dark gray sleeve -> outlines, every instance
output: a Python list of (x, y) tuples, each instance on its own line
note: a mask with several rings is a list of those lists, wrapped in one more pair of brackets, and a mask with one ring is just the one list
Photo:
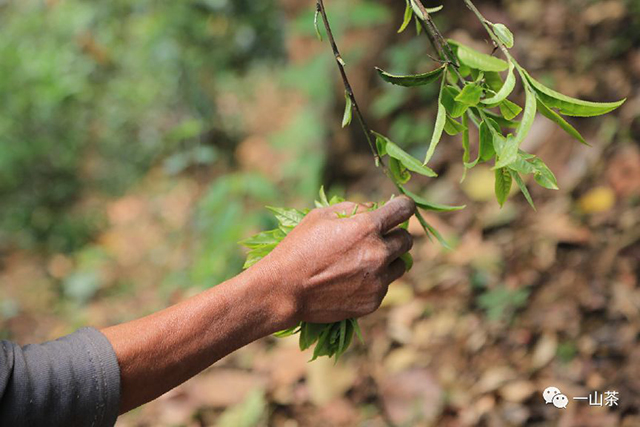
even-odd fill
[(9, 341), (0, 341), (0, 426), (113, 426), (118, 415), (120, 394), (120, 372), (115, 353), (110, 343), (104, 335), (94, 328), (83, 328), (74, 333), (53, 341), (21, 347)]

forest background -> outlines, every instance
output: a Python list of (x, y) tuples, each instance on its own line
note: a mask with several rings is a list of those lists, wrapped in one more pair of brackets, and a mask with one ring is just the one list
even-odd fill
[[(264, 205), (310, 207), (320, 186), (355, 201), (383, 201), (397, 190), (375, 167), (359, 128), (340, 128), (345, 98), (329, 46), (315, 37), (313, 0), (223, 0), (82, 2), (78, 0), (0, 1), (0, 337), (26, 344), (55, 338), (86, 325), (101, 327), (143, 316), (223, 281), (241, 271), (245, 252), (236, 242), (275, 224)], [(601, 101), (629, 98), (619, 110), (601, 118), (571, 120), (593, 147), (581, 146), (546, 119), (538, 117), (523, 147), (542, 158), (557, 175), (560, 191), (530, 188), (537, 212), (516, 192), (501, 210), (493, 198), (493, 173), (488, 166), (476, 166), (460, 186), (462, 146), (459, 138), (445, 136), (430, 164), (441, 177), (418, 179), (420, 194), (437, 203), (467, 204), (465, 211), (425, 215), (454, 247), (450, 252), (425, 238), (419, 224), (409, 224), (416, 238), (413, 270), (391, 288), (381, 310), (361, 321), (365, 344), (355, 344), (337, 364), (321, 359), (309, 364), (310, 353), (298, 351), (296, 339), (267, 338), (246, 347), (160, 399), (120, 418), (118, 426), (238, 426), (529, 425), (640, 426), (640, 265), (640, 3), (634, 0), (478, 0), (476, 4), (490, 21), (505, 23), (515, 33), (514, 57), (539, 79), (568, 95)], [(420, 159), (424, 155), (435, 121), (437, 88), (428, 86), (412, 91), (384, 84), (376, 75), (374, 65), (399, 74), (433, 70), (427, 37), (397, 32), (406, 5), (398, 0), (333, 0), (325, 3), (358, 100), (371, 124)], [(481, 25), (461, 1), (448, 1), (434, 19), (444, 34), (489, 54), (493, 50)], [(616, 389), (620, 405), (609, 409), (572, 401), (564, 411), (545, 404), (540, 392), (552, 385), (572, 397)], [(512, 98), (522, 104), (522, 92)]]

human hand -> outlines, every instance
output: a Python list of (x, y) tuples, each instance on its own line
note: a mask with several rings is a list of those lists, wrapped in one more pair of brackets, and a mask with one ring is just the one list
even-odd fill
[[(415, 203), (410, 199), (403, 196), (392, 200), (377, 210), (368, 212), (365, 206), (347, 202), (324, 208), (312, 210), (296, 228), (267, 256), (251, 268), (260, 269), (262, 274), (270, 275), (278, 285), (277, 291), (285, 299), (284, 304), (291, 304), (294, 308), (292, 323), (302, 321), (317, 323), (330, 323), (353, 317), (360, 317), (376, 310), (387, 292), (388, 285), (405, 273), (405, 264), (399, 257), (412, 248), (412, 238), (407, 231), (396, 227), (411, 217), (415, 211)], [(340, 218), (337, 213), (351, 212), (358, 206), (358, 213), (352, 217)]]

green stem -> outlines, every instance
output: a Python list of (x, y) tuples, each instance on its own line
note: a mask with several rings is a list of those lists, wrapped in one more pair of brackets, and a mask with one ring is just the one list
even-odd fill
[(359, 123), (364, 133), (375, 160), (376, 166), (381, 165), (384, 169), (384, 164), (378, 152), (371, 130), (368, 126), (360, 109), (347, 76), (344, 66), (344, 61), (343, 61), (333, 35), (327, 16), (324, 5), (323, 0), (317, 0), (316, 10), (321, 14), (324, 26), (332, 48), (336, 62), (340, 72), (345, 90), (351, 101)]

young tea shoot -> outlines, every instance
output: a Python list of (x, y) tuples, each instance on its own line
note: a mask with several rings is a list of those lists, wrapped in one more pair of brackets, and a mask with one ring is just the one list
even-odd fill
[[(534, 210), (535, 206), (526, 184), (526, 177), (531, 176), (538, 185), (551, 190), (559, 189), (553, 173), (540, 158), (523, 150), (521, 146), (531, 129), (537, 113), (552, 121), (578, 142), (588, 145), (582, 135), (567, 121), (566, 117), (592, 117), (609, 113), (623, 104), (625, 99), (613, 102), (591, 102), (564, 95), (537, 81), (509, 52), (517, 44), (513, 34), (504, 24), (488, 22), (470, 0), (461, 0), (479, 19), (502, 58), (480, 52), (455, 40), (445, 39), (430, 16), (444, 7), (425, 8), (420, 0), (406, 0), (406, 9), (398, 32), (403, 32), (414, 19), (418, 34), (425, 33), (440, 58), (432, 58), (437, 66), (433, 69), (407, 75), (400, 75), (375, 67), (379, 77), (387, 83), (408, 88), (438, 84), (437, 112), (432, 136), (428, 144), (425, 159), (421, 161), (408, 153), (396, 142), (368, 127), (350, 85), (343, 61), (331, 30), (323, 0), (317, 0), (314, 24), (318, 38), (322, 40), (319, 25), (321, 19), (345, 88), (345, 110), (341, 126), (349, 126), (355, 116), (370, 146), (376, 165), (392, 180), (399, 192), (414, 200), (418, 208), (415, 216), (429, 237), (434, 237), (447, 248), (446, 240), (421, 215), (420, 210), (442, 212), (460, 210), (466, 206), (449, 206), (430, 202), (406, 188), (414, 173), (435, 179), (437, 174), (429, 165), (445, 131), (449, 135), (462, 135), (464, 178), (468, 170), (482, 163), (490, 164), (495, 173), (495, 196), (501, 207), (506, 201), (514, 182)], [(361, 336), (356, 318), (330, 324), (314, 324), (303, 322), (291, 329), (279, 332), (277, 336), (300, 334), (300, 347), (303, 351), (315, 344), (312, 361), (320, 356), (339, 357), (349, 347), (354, 333)], [(244, 268), (249, 267), (267, 255), (302, 219), (308, 211), (270, 207), (279, 222), (279, 227), (259, 234), (240, 243), (250, 248)], [(321, 188), (316, 207), (330, 206), (344, 200), (335, 196), (329, 201)], [(509, 99), (519, 82), (524, 91), (525, 101), (522, 106)], [(469, 125), (477, 127), (478, 141), (470, 141)], [(471, 143), (477, 144), (477, 157), (471, 161)], [(413, 261), (408, 254), (403, 258), (408, 269)]]

